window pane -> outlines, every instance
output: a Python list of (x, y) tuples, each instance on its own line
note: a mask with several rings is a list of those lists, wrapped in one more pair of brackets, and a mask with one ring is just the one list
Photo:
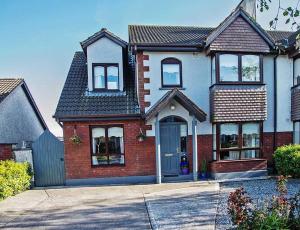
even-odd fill
[(124, 153), (123, 138), (123, 128), (117, 127), (113, 127), (108, 129), (108, 142), (109, 140), (108, 146), (108, 150), (110, 154), (114, 153), (118, 153), (122, 154)]
[(114, 66), (108, 66), (107, 69), (107, 85), (108, 89), (118, 89), (118, 78), (119, 80), (118, 73), (118, 67)]
[(219, 62), (220, 60), (220, 81), (238, 81), (238, 56), (236, 55), (226, 54), (222, 54), (224, 55), (220, 55)]
[(238, 124), (221, 124), (220, 127), (220, 140), (221, 148), (234, 148), (238, 147)]
[(249, 82), (256, 81), (260, 81), (260, 75), (259, 60), (259, 56), (253, 55), (243, 55), (242, 58), (242, 81), (251, 81)]
[(94, 87), (97, 88), (105, 88), (105, 82), (104, 71), (104, 67), (102, 66), (95, 66), (94, 69)]
[(111, 154), (109, 157), (109, 164), (124, 164), (124, 155), (118, 154)]
[(180, 85), (180, 68), (179, 64), (163, 64), (163, 85)]
[(106, 153), (105, 136), (105, 129), (103, 128), (96, 128), (92, 129), (92, 136), (93, 154), (97, 155), (104, 154)]
[(187, 152), (187, 146), (186, 148), (187, 142), (187, 126), (186, 124), (182, 124), (181, 126), (180, 124), (180, 136), (181, 148), (181, 152)]
[(239, 156), (240, 152), (238, 151), (221, 151), (220, 154), (220, 159), (223, 160), (238, 160), (239, 158)]
[(244, 159), (255, 158), (259, 158), (259, 150), (243, 150), (241, 153), (241, 158)]
[(106, 155), (102, 155), (98, 156), (92, 156), (92, 164), (95, 165), (99, 165), (108, 164), (108, 156)]
[(260, 125), (257, 123), (248, 123), (242, 125), (243, 141), (243, 147), (259, 147), (260, 145)]

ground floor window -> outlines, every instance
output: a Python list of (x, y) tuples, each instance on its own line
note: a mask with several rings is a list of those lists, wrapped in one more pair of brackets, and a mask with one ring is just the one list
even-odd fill
[(249, 122), (247, 123), (226, 123), (216, 124), (216, 136), (214, 140), (218, 157), (216, 157), (220, 160), (234, 160), (254, 158), (260, 158), (262, 124), (255, 122)]
[(109, 126), (105, 127), (101, 126), (102, 127), (91, 127), (91, 139), (92, 161), (92, 165), (96, 166), (97, 165), (122, 165), (125, 163), (124, 156), (124, 149), (123, 130), (123, 126)]
[(298, 121), (296, 122), (294, 122), (293, 133), (293, 140), (294, 138), (293, 143), (296, 144), (300, 144), (300, 122)]

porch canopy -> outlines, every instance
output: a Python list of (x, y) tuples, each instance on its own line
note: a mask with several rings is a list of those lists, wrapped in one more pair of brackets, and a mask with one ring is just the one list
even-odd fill
[(158, 114), (167, 106), (174, 100), (178, 102), (182, 106), (186, 109), (193, 118), (192, 123), (192, 132), (193, 154), (193, 179), (196, 181), (198, 178), (198, 166), (197, 133), (197, 120), (201, 122), (206, 121), (206, 113), (204, 112), (193, 102), (177, 88), (172, 89), (174, 90), (169, 91), (155, 104), (145, 113), (144, 117), (146, 121), (148, 121), (153, 118), (156, 117), (155, 124), (155, 132), (156, 154), (156, 173), (157, 183), (161, 183), (161, 177), (162, 179), (161, 170), (161, 154), (160, 131), (160, 126), (158, 118)]
[(157, 101), (155, 105), (154, 105), (145, 113), (144, 117), (146, 121), (147, 121), (158, 115), (159, 112), (163, 109), (173, 100), (177, 101), (180, 104), (193, 116), (195, 116), (195, 118), (201, 122), (205, 121), (206, 119), (206, 113), (202, 111), (199, 107), (184, 94), (177, 88), (175, 88), (172, 90), (167, 92), (161, 99)]

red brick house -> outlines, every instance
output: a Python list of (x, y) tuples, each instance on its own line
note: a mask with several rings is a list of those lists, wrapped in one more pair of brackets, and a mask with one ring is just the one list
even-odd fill
[[(189, 178), (197, 180), (205, 159), (209, 175), (214, 178), (248, 177), (266, 175), (268, 166), (272, 166), (272, 155), (276, 146), (293, 143), (293, 131), (297, 132), (297, 119), (291, 120), (291, 89), (294, 85), (294, 78), (300, 74), (299, 61), (299, 51), (296, 47), (295, 35), (300, 32), (265, 31), (242, 7), (237, 7), (217, 28), (178, 26), (163, 26), (129, 25), (129, 43), (104, 29), (96, 33), (81, 43), (83, 51), (75, 53), (54, 117), (63, 126), (65, 149), (65, 163), (67, 184), (97, 181), (155, 181), (159, 183), (170, 178)], [(188, 158), (190, 175), (183, 171), (182, 161)], [(69, 139), (78, 135), (82, 143), (75, 144)]]

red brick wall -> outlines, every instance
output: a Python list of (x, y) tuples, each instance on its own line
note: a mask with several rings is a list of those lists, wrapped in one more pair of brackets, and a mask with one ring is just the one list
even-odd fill
[(11, 159), (13, 158), (12, 151), (12, 145), (6, 144), (0, 144), (0, 160), (4, 160)]
[[(154, 137), (149, 137), (143, 142), (138, 142), (136, 138), (140, 131), (140, 122), (138, 119), (133, 121), (90, 122), (73, 123), (71, 122), (65, 122), (63, 130), (64, 130), (65, 156), (66, 178), (69, 179), (82, 178), (103, 177), (128, 176), (155, 175), (155, 141)], [(92, 167), (91, 164), (90, 139), (90, 132), (89, 125), (107, 125), (109, 124), (120, 124), (124, 125), (125, 164), (125, 166), (112, 166)], [(74, 125), (76, 125), (76, 131), (83, 141), (80, 145), (75, 145), (69, 141), (70, 137), (73, 135)]]
[[(268, 161), (268, 165), (271, 166), (273, 165), (273, 158), (272, 156), (274, 152), (274, 143), (273, 145), (274, 139), (274, 133), (272, 132), (266, 132), (264, 133), (263, 134), (263, 142), (262, 157), (267, 159)], [(289, 144), (293, 143), (293, 133), (291, 132), (277, 132), (276, 135), (276, 145), (275, 149), (280, 146)]]
[[(151, 127), (145, 125), (139, 120), (125, 121), (93, 122), (81, 122), (79, 123), (65, 122), (64, 125), (65, 156), (66, 174), (67, 179), (101, 177), (130, 176), (155, 175), (155, 137), (149, 137), (143, 142), (138, 142), (136, 137), (139, 133), (142, 124), (144, 132)], [(91, 167), (90, 138), (90, 126), (99, 125), (107, 125), (109, 124), (122, 124), (124, 128), (125, 160), (125, 166), (113, 166)], [(272, 163), (273, 145), (273, 133), (263, 133), (263, 148), (262, 157), (267, 160), (245, 160), (233, 162), (224, 161), (218, 162), (212, 162), (212, 151), (213, 139), (212, 135), (198, 135), (198, 170), (200, 171), (203, 158), (210, 162), (210, 169), (216, 172), (233, 172), (260, 169), (265, 169), (267, 162)], [(292, 143), (292, 132), (277, 133), (277, 146)], [(187, 149), (190, 166), (190, 171), (192, 171), (193, 160), (192, 153), (192, 136), (188, 136), (188, 144)], [(75, 125), (77, 134), (81, 137), (82, 143), (77, 146), (68, 141), (73, 134)], [(8, 147), (2, 148), (0, 144), (0, 158), (3, 154), (3, 152), (8, 153)]]
[(138, 52), (137, 55), (138, 73), (138, 92), (139, 104), (142, 112), (146, 111), (145, 110), (145, 107), (149, 107), (150, 106), (150, 102), (145, 101), (145, 95), (150, 95), (150, 90), (148, 90), (144, 89), (144, 84), (146, 83), (150, 83), (150, 78), (145, 78), (144, 76), (144, 72), (148, 72), (149, 70), (149, 66), (144, 66), (144, 60), (149, 60), (149, 55), (144, 55), (143, 52)]
[(210, 163), (209, 167), (212, 173), (213, 172), (221, 173), (230, 172), (237, 172), (255, 170), (266, 170), (267, 168), (267, 160), (263, 159), (258, 159), (252, 160), (254, 159), (250, 160), (246, 160), (228, 161), (215, 161), (211, 163)]

